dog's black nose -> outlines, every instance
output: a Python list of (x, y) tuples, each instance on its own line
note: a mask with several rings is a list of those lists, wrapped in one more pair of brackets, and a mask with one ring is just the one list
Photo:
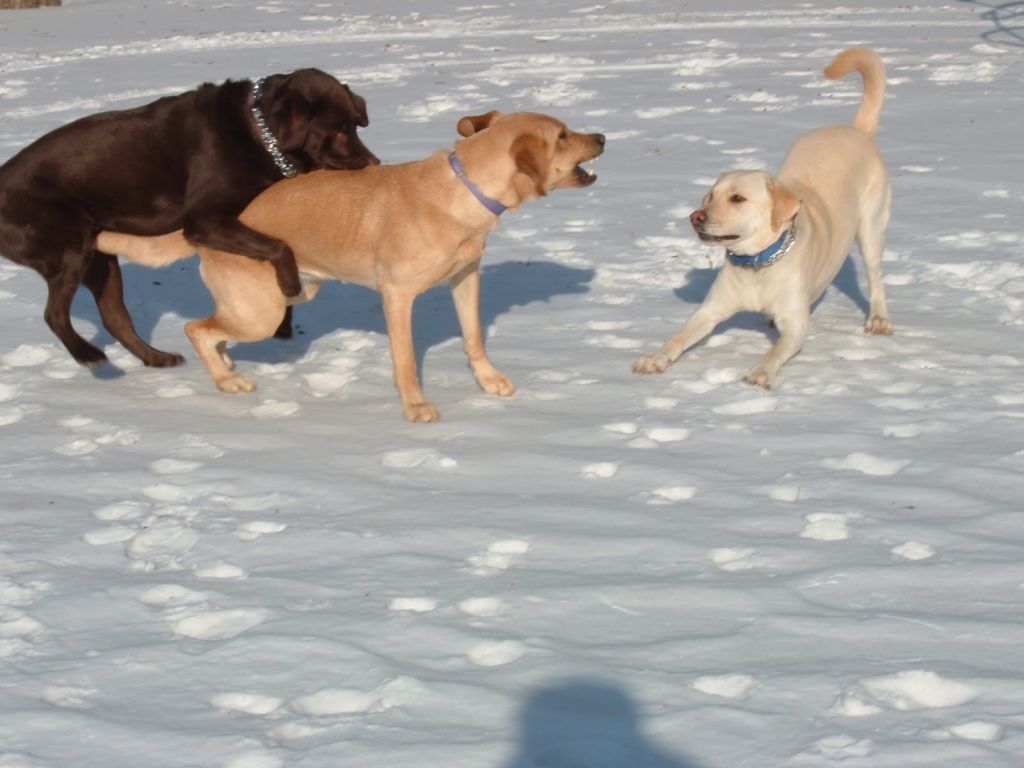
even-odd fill
[(702, 225), (707, 222), (707, 214), (703, 209), (699, 209), (692, 212), (689, 217), (692, 225), (695, 227)]
[(604, 134), (598, 133), (594, 133), (596, 134), (592, 134), (592, 138), (600, 145), (604, 147), (606, 142), (606, 138)]

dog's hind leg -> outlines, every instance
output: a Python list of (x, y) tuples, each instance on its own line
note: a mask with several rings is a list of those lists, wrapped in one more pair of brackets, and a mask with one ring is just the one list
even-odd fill
[(124, 303), (122, 274), (116, 257), (95, 251), (86, 270), (83, 282), (93, 294), (105, 329), (130, 352), (140, 359), (145, 365), (155, 367), (167, 367), (179, 365), (185, 361), (181, 354), (163, 352), (147, 344), (138, 336)]
[(71, 305), (75, 294), (84, 276), (87, 266), (85, 256), (80, 252), (68, 250), (60, 261), (60, 269), (52, 273), (44, 275), (49, 291), (44, 313), (45, 322), (58, 337), (75, 360), (81, 364), (92, 367), (98, 366), (107, 362), (107, 358), (104, 352), (87, 341), (76, 332), (71, 323)]
[(865, 332), (874, 335), (891, 335), (893, 327), (888, 315), (881, 265), (890, 213), (891, 192), (887, 185), (880, 205), (862, 215), (858, 228), (857, 237), (858, 246), (864, 259), (869, 287), (870, 313), (865, 325)]
[(201, 274), (214, 299), (216, 309), (213, 315), (205, 319), (188, 323), (184, 329), (219, 390), (234, 393), (253, 391), (256, 387), (250, 379), (233, 371), (233, 364), (226, 350), (226, 343), (236, 341), (252, 342), (270, 338), (285, 316), (285, 299), (277, 287), (274, 270), (271, 265), (254, 263), (245, 257), (234, 254), (201, 250)]

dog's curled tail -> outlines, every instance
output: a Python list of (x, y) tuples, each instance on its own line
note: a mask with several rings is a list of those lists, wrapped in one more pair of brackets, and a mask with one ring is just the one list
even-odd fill
[(860, 47), (847, 49), (838, 54), (832, 62), (824, 71), (825, 76), (831, 79), (839, 79), (854, 71), (861, 73), (864, 84), (864, 93), (861, 105), (853, 123), (854, 127), (873, 137), (877, 128), (885, 94), (885, 70), (882, 62), (876, 53), (869, 49)]

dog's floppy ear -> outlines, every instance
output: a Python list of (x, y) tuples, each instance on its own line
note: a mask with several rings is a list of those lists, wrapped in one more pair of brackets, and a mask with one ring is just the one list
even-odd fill
[(511, 146), (510, 151), (518, 172), (522, 173), (534, 181), (536, 193), (540, 196), (546, 196), (545, 184), (547, 180), (548, 158), (547, 143), (539, 137), (534, 135), (525, 134), (517, 137)]
[(777, 230), (786, 222), (792, 219), (798, 211), (801, 205), (801, 200), (789, 189), (775, 180), (769, 185), (772, 196), (771, 226), (773, 231)]
[(494, 121), (502, 116), (500, 112), (493, 110), (484, 114), (475, 116), (467, 116), (460, 119), (457, 125), (457, 130), (460, 135), (464, 137), (468, 137), (488, 128)]
[(305, 146), (308, 135), (313, 108), (312, 104), (305, 97), (290, 81), (298, 78), (290, 76), (280, 83), (276, 83), (277, 88), (269, 89), (262, 101), (263, 110), (281, 151), (295, 151)]

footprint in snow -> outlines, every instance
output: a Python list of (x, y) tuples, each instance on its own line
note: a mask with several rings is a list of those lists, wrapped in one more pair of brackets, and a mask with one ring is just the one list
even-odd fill
[(619, 468), (618, 464), (611, 462), (598, 462), (585, 465), (580, 472), (581, 476), (587, 478), (600, 478), (605, 479), (613, 477), (617, 474)]
[(971, 741), (993, 742), (998, 740), (1002, 737), (1003, 731), (1002, 727), (997, 724), (980, 721), (972, 721), (949, 727), (948, 733), (955, 737)]
[(198, 541), (198, 536), (193, 530), (176, 520), (168, 518), (161, 518), (154, 521), (147, 527), (139, 531), (125, 543), (125, 554), (131, 560), (136, 561), (143, 569), (150, 570), (155, 568), (178, 569), (182, 567), (179, 558), (193, 548)]
[(630, 422), (617, 422), (603, 425), (602, 429), (613, 434), (629, 436), (634, 435), (639, 431), (639, 427), (636, 423)]
[(93, 688), (86, 688), (71, 686), (49, 685), (44, 687), (41, 693), (41, 698), (51, 705), (63, 708), (78, 709), (85, 709), (89, 704), (91, 699), (97, 695), (98, 690)]
[(403, 612), (425, 613), (433, 611), (437, 606), (437, 601), (431, 598), (423, 597), (400, 597), (391, 599), (388, 605), (388, 609), (392, 611)]
[(283, 699), (277, 697), (259, 694), (235, 692), (225, 692), (214, 695), (211, 699), (211, 704), (217, 709), (224, 712), (235, 712), (259, 716), (266, 716), (278, 710), (284, 703)]
[(443, 455), (433, 448), (417, 448), (391, 451), (382, 454), (380, 460), (381, 465), (388, 468), (395, 468), (408, 469), (422, 466), (433, 468), (451, 469), (458, 466), (458, 462), (454, 459)]
[(329, 688), (292, 700), (289, 704), (290, 709), (299, 714), (308, 716), (321, 717), (350, 714), (383, 712), (392, 708), (409, 704), (423, 697), (427, 690), (423, 683), (412, 677), (399, 676), (369, 691), (352, 688)]
[(14, 350), (0, 356), (0, 364), (14, 368), (39, 366), (51, 359), (54, 349), (49, 346), (22, 344)]
[(799, 501), (800, 497), (800, 488), (798, 485), (784, 484), (768, 486), (764, 489), (771, 500), (791, 503)]
[(755, 568), (759, 565), (754, 557), (756, 550), (752, 548), (715, 548), (708, 553), (713, 564), (720, 569), (729, 572), (736, 572)]
[(155, 393), (158, 397), (166, 399), (174, 399), (193, 395), (196, 391), (191, 387), (185, 384), (173, 384), (159, 387)]
[(158, 475), (166, 475), (185, 474), (197, 471), (203, 466), (202, 462), (169, 458), (165, 458), (154, 461), (147, 465), (147, 469), (150, 473)]
[(712, 411), (717, 414), (731, 416), (751, 415), (772, 412), (779, 406), (776, 398), (769, 396), (753, 396), (730, 403), (712, 407)]
[(291, 416), (299, 412), (300, 408), (299, 404), (293, 401), (287, 401), (281, 402), (274, 400), (266, 400), (260, 405), (249, 410), (248, 413), (255, 418), (261, 420), (270, 420), (284, 418)]
[(697, 489), (693, 486), (682, 485), (678, 486), (668, 486), (657, 488), (651, 491), (652, 497), (648, 500), (647, 504), (671, 504), (691, 500), (696, 495)]
[(849, 538), (849, 532), (848, 523), (851, 518), (859, 517), (859, 515), (839, 513), (822, 513), (810, 513), (805, 518), (807, 523), (800, 534), (801, 537), (823, 541), (837, 541)]
[(230, 609), (215, 611), (204, 611), (169, 621), (170, 628), (178, 636), (202, 640), (226, 640), (237, 636), (257, 626), (265, 621), (269, 614), (265, 609)]
[(224, 768), (284, 768), (285, 762), (282, 758), (267, 752), (259, 750), (251, 750), (232, 757), (224, 764)]
[(459, 602), (457, 607), (465, 614), (479, 618), (489, 618), (498, 616), (502, 614), (504, 610), (504, 605), (502, 599), (495, 597), (477, 597), (465, 599)]
[(105, 521), (119, 521), (136, 519), (145, 513), (148, 513), (151, 509), (150, 505), (134, 501), (123, 501), (112, 503), (94, 511), (93, 514), (97, 519)]
[(960, 682), (940, 677), (937, 673), (929, 670), (908, 670), (885, 676), (859, 680), (859, 687), (883, 706), (900, 711), (905, 711), (959, 706), (975, 699), (979, 692), (973, 687)]
[(487, 667), (501, 666), (517, 661), (525, 655), (526, 649), (524, 645), (518, 641), (512, 640), (504, 640), (502, 641), (490, 641), (479, 643), (468, 650), (466, 655), (470, 662), (478, 666)]
[(915, 561), (929, 559), (935, 555), (935, 550), (932, 546), (925, 543), (913, 541), (909, 541), (891, 548), (892, 553), (905, 559)]
[(744, 699), (757, 682), (753, 676), (746, 674), (727, 674), (715, 676), (705, 676), (698, 678), (690, 683), (690, 688), (707, 694), (732, 699)]
[(514, 563), (516, 558), (525, 554), (529, 549), (529, 543), (523, 540), (513, 539), (506, 539), (493, 542), (488, 547), (486, 552), (470, 556), (466, 561), (477, 569), (476, 574), (485, 575), (495, 571), (506, 570)]
[(660, 396), (658, 397), (649, 397), (644, 399), (644, 406), (650, 410), (670, 410), (676, 407), (679, 403), (678, 398)]
[(138, 599), (146, 605), (161, 608), (173, 608), (185, 605), (191, 605), (204, 602), (208, 597), (205, 593), (198, 592), (177, 584), (163, 584), (145, 590), (139, 594)]
[(9, 608), (0, 610), (0, 658), (6, 658), (14, 656), (27, 647), (31, 640), (44, 632), (45, 626), (29, 614), (19, 610)]
[(194, 573), (198, 579), (215, 580), (225, 580), (244, 579), (247, 575), (245, 571), (241, 568), (232, 564), (222, 562), (218, 562), (203, 566), (198, 566), (194, 568)]
[(871, 740), (867, 739), (859, 740), (846, 734), (836, 734), (819, 739), (813, 746), (814, 751), (830, 760), (837, 761), (855, 757), (866, 757), (873, 753), (874, 746)]
[(240, 525), (237, 534), (240, 539), (246, 541), (250, 541), (255, 540), (263, 536), (282, 532), (288, 528), (286, 524), (279, 523), (272, 521), (249, 521)]
[(20, 422), (29, 412), (29, 408), (22, 405), (17, 405), (0, 408), (0, 426), (6, 426)]
[(854, 452), (841, 459), (825, 459), (820, 462), (821, 466), (830, 469), (854, 471), (868, 476), (891, 476), (896, 474), (912, 464), (911, 460), (893, 459), (889, 460), (880, 458), (866, 453)]

